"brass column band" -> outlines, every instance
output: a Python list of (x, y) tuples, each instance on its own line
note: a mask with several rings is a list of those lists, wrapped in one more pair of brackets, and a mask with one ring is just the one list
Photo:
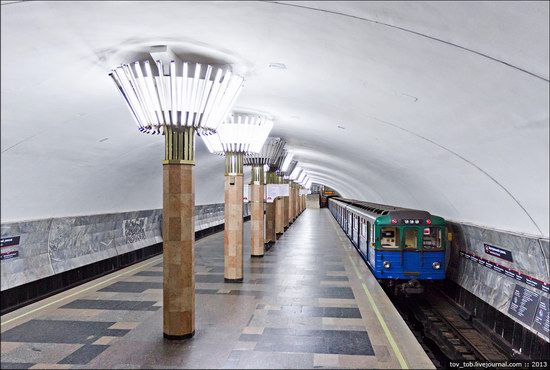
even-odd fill
[(262, 166), (252, 166), (251, 169), (251, 184), (263, 185), (265, 176), (264, 171), (264, 167)]
[(242, 152), (225, 152), (225, 175), (243, 175), (244, 173), (243, 160), (244, 156)]
[(269, 184), (277, 184), (277, 177), (275, 172), (273, 171), (268, 171), (266, 175), (266, 183)]
[(164, 127), (165, 145), (165, 159), (163, 164), (189, 164), (194, 165), (194, 127), (183, 126), (177, 127), (165, 125)]

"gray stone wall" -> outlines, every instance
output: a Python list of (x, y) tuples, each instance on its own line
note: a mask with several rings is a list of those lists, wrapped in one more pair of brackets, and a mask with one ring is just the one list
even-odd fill
[[(1, 274), (1, 291), (33, 281), (152, 245), (162, 241), (162, 209), (141, 211), (48, 219), (1, 224), (1, 238), (19, 237), (19, 244), (2, 247)], [(195, 206), (195, 231), (203, 230), (224, 223), (224, 203)], [(244, 216), (249, 216), (249, 205), (244, 203)]]
[(319, 198), (319, 194), (308, 194), (306, 197), (306, 208), (320, 208)]
[[(452, 280), (501, 312), (548, 341), (548, 334), (535, 329), (532, 321), (526, 317), (520, 320), (511, 308), (511, 303), (514, 299), (514, 293), (519, 285), (519, 291), (527, 289), (540, 299), (548, 301), (549, 295), (546, 288), (541, 289), (539, 284), (534, 279), (546, 283), (550, 283), (549, 260), (550, 252), (548, 239), (510, 233), (476, 226), (453, 222), (448, 222), (448, 230), (452, 233), (452, 237), (447, 275)], [(505, 252), (507, 255), (495, 256), (493, 252), (486, 249), (490, 246)], [(518, 273), (506, 273), (501, 271), (500, 267), (514, 271)], [(536, 302), (527, 303), (536, 307)], [(521, 281), (517, 276), (522, 275)], [(529, 312), (525, 311), (528, 317)], [(536, 287), (533, 282), (537, 283)]]

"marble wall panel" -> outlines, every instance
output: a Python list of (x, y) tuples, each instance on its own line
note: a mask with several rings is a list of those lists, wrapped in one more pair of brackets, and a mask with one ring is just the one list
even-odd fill
[[(20, 236), (20, 244), (9, 248), (19, 252), (17, 257), (1, 261), (1, 291), (105, 259), (162, 242), (162, 209), (150, 210), (38, 220), (1, 224), (1, 238)], [(199, 231), (224, 223), (224, 203), (195, 206), (195, 230)], [(243, 216), (249, 216), (249, 204), (243, 204)]]
[[(460, 251), (464, 251), (513, 270), (547, 283), (550, 282), (550, 276), (548, 259), (549, 251), (549, 240), (547, 239), (515, 234), (486, 228), (452, 222), (448, 222), (448, 228), (452, 235), (452, 240), (450, 244), (450, 258), (447, 272), (447, 276), (465, 289), (533, 332), (538, 333), (533, 328), (511, 316), (508, 312), (516, 285), (522, 286), (547, 297), (549, 295), (537, 289), (461, 256)], [(489, 254), (485, 252), (484, 243), (510, 251), (513, 261), (509, 261)]]

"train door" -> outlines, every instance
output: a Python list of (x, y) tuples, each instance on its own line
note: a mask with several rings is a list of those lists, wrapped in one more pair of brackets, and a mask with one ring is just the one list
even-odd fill
[(360, 231), (359, 240), (359, 248), (363, 255), (368, 259), (368, 255), (369, 233), (369, 222), (362, 218), (361, 219)]
[(368, 229), (367, 245), (367, 259), (372, 268), (375, 269), (376, 265), (375, 264), (375, 239), (376, 241), (374, 223), (370, 223), (370, 227)]
[(348, 216), (347, 221), (348, 219), (347, 235), (351, 238), (352, 238), (353, 220), (353, 216), (352, 212), (348, 211)]
[(358, 215), (357, 220), (357, 225), (356, 230), (357, 228), (356, 240), (357, 244), (356, 244), (358, 249), (360, 249), (361, 243), (360, 237), (362, 230), (364, 222), (364, 220), (360, 217)]
[(402, 244), (403, 248), (403, 273), (407, 276), (414, 277), (420, 275), (421, 267), (421, 255), (419, 247), (418, 239), (419, 239), (418, 233), (418, 229), (414, 227), (405, 227), (403, 230)]

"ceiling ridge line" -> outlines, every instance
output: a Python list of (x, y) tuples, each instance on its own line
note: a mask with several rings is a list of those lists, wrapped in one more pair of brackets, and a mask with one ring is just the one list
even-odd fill
[(539, 226), (527, 210), (511, 192), (503, 185), (491, 175), (476, 164), (450, 149), (447, 148), (421, 135), (409, 130), (387, 121), (385, 121), (375, 117), (369, 117), (375, 120), (384, 124), (389, 125), (395, 128), (399, 129), (424, 140), (448, 152), (464, 161), (472, 166), (485, 175), (506, 192), (523, 211), (527, 215), (539, 232), (541, 236), (546, 237), (542, 231)]
[(544, 81), (548, 83), (550, 80), (538, 75), (535, 73), (514, 65), (507, 62), (483, 53), (442, 39), (402, 27), (370, 19), (339, 12), (324, 9), (320, 9), (306, 6), (276, 1), (266, 1), (266, 2), (275, 4), (295, 7), (332, 14), (343, 16), (360, 20), (381, 25), (400, 30), (405, 32), (410, 33), (426, 38), (452, 46), (478, 55), (496, 62), (500, 63)]

